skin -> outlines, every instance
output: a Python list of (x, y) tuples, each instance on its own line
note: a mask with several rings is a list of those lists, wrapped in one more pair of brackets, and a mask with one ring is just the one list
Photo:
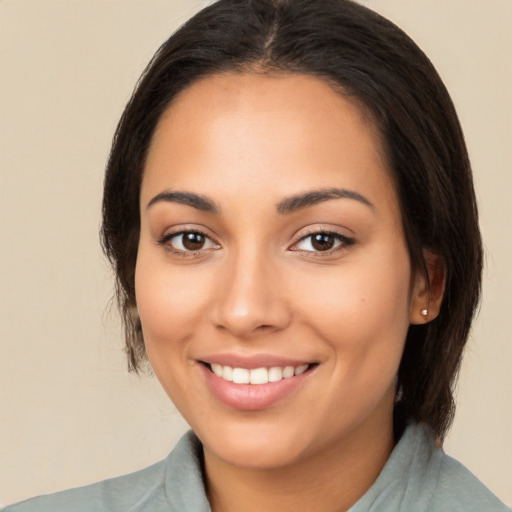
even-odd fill
[[(393, 448), (393, 422), (394, 384), (409, 324), (428, 321), (419, 312), (429, 306), (429, 320), (436, 316), (439, 300), (431, 300), (424, 276), (412, 272), (395, 191), (383, 154), (379, 134), (356, 106), (316, 78), (299, 75), (224, 74), (203, 79), (186, 89), (174, 100), (159, 123), (147, 159), (140, 198), (141, 230), (136, 272), (136, 295), (148, 356), (162, 386), (203, 443), (208, 496), (214, 511), (336, 511), (348, 509), (374, 482)], [(205, 383), (202, 359), (217, 353), (249, 356), (262, 353), (316, 363), (296, 389), (271, 406), (254, 411), (240, 410), (221, 403)], [(334, 188), (355, 192), (366, 200), (334, 197), (289, 213), (280, 213), (276, 205), (296, 194)], [(210, 212), (160, 195), (169, 191), (193, 193), (208, 198), (217, 211)], [(199, 230), (207, 236), (201, 249), (186, 252), (179, 232)], [(328, 231), (335, 246), (327, 251), (315, 250), (310, 234)]]

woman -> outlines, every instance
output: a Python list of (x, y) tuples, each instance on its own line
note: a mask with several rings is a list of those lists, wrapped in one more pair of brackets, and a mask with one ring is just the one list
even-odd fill
[(103, 237), (105, 250), (116, 270), (119, 299), (127, 333), (127, 350), (131, 368), (138, 371), (148, 358), (159, 380), (192, 429), (166, 460), (139, 473), (12, 506), (10, 510), (245, 510), (404, 510), (507, 510), (469, 472), (438, 449), (453, 415), (452, 387), (479, 295), (482, 254), (470, 168), (460, 126), (447, 92), (429, 61), (405, 34), (375, 13), (347, 0), (219, 1), (197, 15), (163, 45), (143, 76), (119, 124), (105, 178)]

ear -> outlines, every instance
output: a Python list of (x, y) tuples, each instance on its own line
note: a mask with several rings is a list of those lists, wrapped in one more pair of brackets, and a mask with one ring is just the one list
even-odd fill
[(429, 250), (424, 249), (423, 252), (425, 267), (417, 270), (414, 279), (411, 298), (410, 324), (424, 324), (436, 318), (439, 313), (444, 293), (446, 277), (446, 270), (443, 258)]

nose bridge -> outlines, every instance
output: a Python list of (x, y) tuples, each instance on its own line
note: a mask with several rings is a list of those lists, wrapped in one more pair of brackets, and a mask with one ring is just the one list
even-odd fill
[(289, 321), (290, 313), (282, 292), (281, 279), (277, 263), (266, 253), (253, 247), (247, 246), (232, 252), (225, 260), (222, 275), (219, 275), (220, 286), (213, 309), (213, 321), (216, 326), (230, 331), (233, 335), (239, 338), (246, 338), (254, 336), (257, 332), (279, 330), (286, 326)]

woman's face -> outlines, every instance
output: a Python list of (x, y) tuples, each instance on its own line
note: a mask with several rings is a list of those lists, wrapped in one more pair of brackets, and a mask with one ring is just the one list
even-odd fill
[(156, 131), (147, 159), (140, 200), (141, 230), (136, 269), (136, 298), (150, 363), (166, 392), (203, 442), (206, 456), (239, 466), (265, 468), (287, 465), (353, 443), (364, 443), (391, 431), (395, 380), (409, 324), (426, 305), (424, 279), (412, 274), (395, 191), (384, 159), (378, 134), (356, 106), (314, 77), (286, 74), (271, 77), (252, 74), (226, 74), (203, 79), (182, 92), (163, 116)]

